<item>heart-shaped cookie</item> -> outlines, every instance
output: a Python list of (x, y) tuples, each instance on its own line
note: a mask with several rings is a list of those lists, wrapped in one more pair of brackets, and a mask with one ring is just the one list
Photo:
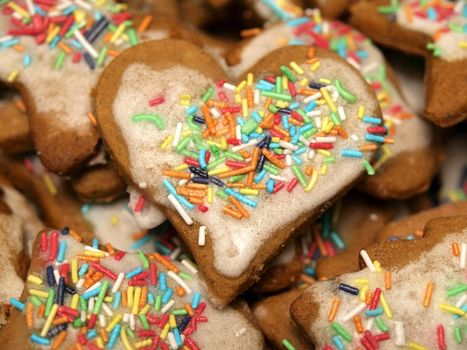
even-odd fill
[[(248, 287), (262, 271), (265, 264), (277, 255), (299, 226), (318, 215), (343, 192), (353, 185), (364, 171), (373, 172), (369, 162), (378, 143), (384, 142), (384, 136), (380, 135), (381, 113), (373, 92), (356, 70), (332, 53), (301, 47), (284, 48), (272, 53), (259, 62), (245, 79), (234, 85), (225, 82), (226, 75), (214, 61), (197, 47), (179, 40), (162, 40), (144, 43), (124, 52), (105, 69), (96, 88), (95, 107), (99, 130), (122, 174), (145, 194), (146, 198), (161, 207), (190, 248), (204, 276), (209, 293), (218, 305), (224, 305)], [(205, 245), (198, 245), (198, 237), (207, 229)]]

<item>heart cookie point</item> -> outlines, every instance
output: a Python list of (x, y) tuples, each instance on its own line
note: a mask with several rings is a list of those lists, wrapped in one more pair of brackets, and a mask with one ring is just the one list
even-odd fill
[[(319, 214), (341, 193), (348, 189), (370, 166), (373, 151), (361, 151), (360, 146), (378, 139), (366, 133), (367, 126), (381, 123), (381, 113), (374, 94), (355, 69), (333, 54), (318, 50), (311, 52), (305, 47), (284, 48), (271, 53), (256, 65), (248, 76), (237, 84), (225, 83), (225, 74), (212, 59), (190, 44), (175, 40), (143, 43), (123, 53), (110, 64), (99, 81), (95, 103), (99, 128), (108, 148), (124, 176), (142, 191), (148, 199), (160, 207), (182, 236), (200, 266), (210, 294), (223, 306), (251, 284), (264, 265), (274, 258), (298, 227)], [(207, 228), (205, 245), (197, 245), (200, 225)]]

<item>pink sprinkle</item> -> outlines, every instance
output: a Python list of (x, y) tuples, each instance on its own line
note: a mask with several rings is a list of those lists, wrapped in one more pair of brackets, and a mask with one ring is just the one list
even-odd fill
[(47, 236), (46, 232), (42, 232), (41, 235), (41, 245), (40, 243), (41, 250), (44, 254), (47, 250), (48, 244), (47, 240)]
[(204, 213), (208, 211), (209, 209), (209, 208), (203, 205), (199, 205), (198, 208), (202, 213)]
[(25, 159), (24, 160), (24, 165), (27, 170), (31, 173), (33, 173), (33, 164), (31, 160), (32, 159), (27, 158)]
[(149, 101), (149, 105), (151, 106), (155, 106), (161, 104), (165, 101), (164, 96), (159, 96), (155, 98), (154, 98)]
[(293, 178), (290, 182), (287, 187), (287, 191), (290, 192), (292, 192), (294, 188), (295, 188), (298, 183), (298, 182), (297, 178)]
[(134, 211), (136, 213), (137, 213), (141, 212), (144, 207), (145, 203), (145, 199), (144, 196), (140, 195), (135, 206)]
[(328, 241), (324, 241), (324, 244), (326, 248), (326, 250), (329, 256), (335, 256), (336, 254), (335, 250), (331, 243)]

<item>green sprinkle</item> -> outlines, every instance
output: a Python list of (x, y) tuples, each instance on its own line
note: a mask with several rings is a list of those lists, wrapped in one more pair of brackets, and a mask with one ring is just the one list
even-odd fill
[(127, 34), (129, 39), (130, 46), (134, 46), (138, 44), (138, 37), (134, 28), (130, 28), (127, 30)]
[(85, 299), (84, 299), (81, 295), (79, 299), (80, 305), (81, 312), (82, 311), (86, 311), (87, 309), (87, 303)]
[(273, 113), (274, 114), (278, 112), (276, 111), (280, 110), (275, 106), (272, 104), (270, 104), (269, 107), (269, 111)]
[(125, 326), (124, 331), (126, 331), (129, 337), (133, 339), (137, 338), (136, 337), (135, 333), (129, 328), (126, 328)]
[(103, 66), (107, 57), (108, 52), (108, 48), (109, 47), (105, 46), (104, 47), (103, 46), (99, 52), (96, 63), (97, 63), (98, 66)]
[(222, 199), (227, 199), (228, 197), (228, 196), (225, 192), (224, 190), (219, 190), (216, 192), (216, 196)]
[(461, 343), (463, 342), (463, 337), (462, 330), (459, 324), (454, 327), (454, 336), (456, 343), (460, 344)]
[(200, 134), (196, 133), (195, 133), (193, 134), (192, 135), (192, 140), (196, 145), (199, 149), (202, 149), (206, 147)]
[(146, 121), (152, 123), (160, 130), (164, 129), (164, 122), (162, 118), (158, 115), (154, 114), (150, 114), (143, 113), (132, 116), (132, 120), (134, 122)]
[(287, 67), (283, 65), (280, 68), (281, 72), (292, 82), (296, 82), (297, 80), (297, 79), (290, 69)]
[(396, 6), (379, 6), (378, 8), (378, 12), (381, 14), (393, 14), (397, 12), (398, 11), (398, 7)]
[(38, 297), (36, 296), (31, 296), (29, 299), (35, 306), (39, 307), (43, 304), (42, 303)]
[(81, 328), (83, 325), (83, 323), (79, 317), (74, 320), (72, 326), (73, 324), (73, 328)]
[(384, 322), (381, 318), (377, 317), (375, 320), (375, 322), (379, 330), (383, 331), (381, 332), (385, 332), (389, 331), (389, 328)]
[(357, 97), (350, 92), (344, 87), (342, 82), (340, 80), (336, 80), (335, 79), (334, 84), (339, 93), (343, 98), (351, 103), (355, 103), (357, 101)]
[(241, 132), (247, 135), (250, 135), (253, 131), (257, 129), (258, 125), (258, 124), (254, 118), (250, 118), (245, 124), (241, 126)]
[(276, 87), (275, 89), (277, 93), (282, 93), (282, 77), (277, 77), (276, 80)]
[(202, 98), (205, 103), (210, 99), (214, 92), (214, 87), (210, 87), (207, 92), (206, 92)]
[(104, 299), (106, 293), (109, 286), (109, 282), (108, 281), (104, 281), (101, 287), (101, 289), (98, 295), (97, 300), (94, 306), (93, 313), (94, 314), (96, 315), (100, 313)]
[(215, 157), (216, 155), (216, 157), (220, 155), (220, 153), (219, 149), (216, 145), (212, 145), (209, 147), (212, 154), (214, 154)]
[(332, 322), (331, 326), (337, 333), (339, 335), (345, 340), (348, 342), (350, 342), (352, 341), (352, 337), (351, 335), (343, 326), (336, 322)]
[(63, 51), (60, 51), (57, 56), (56, 59), (54, 66), (54, 69), (57, 70), (57, 71), (62, 69), (65, 61), (66, 55), (67, 54)]
[(161, 307), (162, 296), (161, 295), (157, 295), (155, 299), (155, 305), (154, 307), (156, 311), (159, 311)]
[(231, 152), (229, 151), (225, 151), (227, 152), (224, 152), (225, 157), (229, 159), (235, 159), (233, 160), (243, 161), (244, 159), (240, 154)]
[(48, 299), (47, 297), (46, 307), (44, 315), (46, 317), (50, 314), (52, 307), (54, 303), (55, 297), (55, 291), (52, 287), (50, 290), (49, 288)]
[(371, 165), (367, 160), (363, 160), (363, 165), (365, 169), (366, 170), (368, 175), (372, 176), (375, 175), (375, 171)]
[(179, 275), (182, 279), (187, 280), (192, 280), (192, 276), (186, 273), (181, 271), (181, 272), (178, 273), (178, 277)]
[(150, 265), (149, 259), (147, 257), (142, 251), (138, 251), (138, 255), (143, 264), (144, 269), (149, 269)]
[(185, 149), (181, 151), (180, 154), (190, 157), (195, 158), (199, 157), (198, 156), (198, 154), (192, 151)]
[(176, 151), (180, 153), (180, 152), (186, 148), (191, 141), (191, 137), (190, 135), (182, 138), (179, 142), (176, 147)]
[(187, 121), (191, 129), (197, 132), (200, 132), (201, 130), (201, 129), (194, 120), (194, 115), (191, 115), (187, 117)]
[(334, 163), (335, 163), (336, 159), (333, 157), (328, 157), (324, 158), (323, 162), (327, 164)]
[(149, 323), (145, 314), (139, 314), (139, 317), (141, 321), (142, 327), (145, 329), (150, 329), (150, 327)]
[(185, 310), (187, 309), (174, 309), (172, 312), (172, 314), (176, 316), (186, 315), (189, 313)]
[(293, 101), (292, 100), (292, 96), (288, 94), (282, 93), (278, 93), (270, 91), (261, 91), (261, 95), (268, 97), (275, 98), (273, 99), (281, 100), (289, 102)]
[(290, 350), (295, 350), (295, 347), (291, 344), (289, 340), (285, 339), (284, 338), (281, 342), (285, 349)]
[(265, 170), (274, 175), (279, 175), (279, 171), (276, 167), (271, 164), (265, 164), (264, 167)]
[(240, 181), (244, 179), (245, 175), (235, 175), (237, 176), (230, 177), (229, 180), (230, 182), (235, 183)]
[(313, 127), (313, 128), (303, 133), (302, 135), (304, 138), (308, 138), (317, 133), (318, 131), (317, 129)]
[(331, 112), (330, 114), (331, 120), (332, 120), (334, 124), (339, 125), (341, 125), (341, 121), (339, 117), (336, 112)]
[(297, 165), (293, 165), (292, 168), (292, 170), (298, 180), (303, 188), (304, 188), (308, 185), (307, 184), (305, 177), (298, 166)]
[(225, 162), (226, 158), (225, 156), (221, 156), (221, 157), (214, 161), (210, 161), (208, 166), (207, 167), (208, 170), (212, 170), (216, 168), (218, 166)]
[(448, 297), (453, 297), (457, 295), (467, 291), (467, 284), (463, 283), (464, 284), (460, 284), (450, 289), (448, 289), (447, 294)]

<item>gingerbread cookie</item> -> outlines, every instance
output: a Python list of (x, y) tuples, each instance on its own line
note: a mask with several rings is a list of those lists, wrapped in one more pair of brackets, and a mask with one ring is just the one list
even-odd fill
[(467, 152), (464, 151), (467, 149), (467, 133), (465, 129), (459, 128), (460, 132), (453, 135), (453, 133), (449, 133), (449, 137), (447, 138), (445, 147), (446, 159), (440, 172), (440, 177), (441, 187), (439, 193), (439, 200), (442, 202), (448, 202), (463, 201), (467, 200)]
[(324, 17), (329, 18), (335, 18), (339, 17), (346, 11), (349, 4), (350, 4), (351, 0), (310, 0), (308, 1), (311, 5), (311, 7), (320, 9), (320, 10)]
[[(429, 125), (408, 106), (399, 90), (397, 81), (380, 50), (375, 46), (362, 34), (346, 24), (338, 21), (329, 21), (322, 19), (319, 11), (313, 10), (310, 19), (304, 18), (293, 19), (265, 30), (254, 38), (245, 42), (227, 56), (227, 62), (232, 65), (231, 73), (236, 76), (244, 72), (247, 67), (276, 48), (288, 45), (310, 45), (334, 51), (360, 70), (372, 85), (379, 99), (385, 119), (385, 130), (383, 134), (388, 134), (388, 140), (381, 149), (373, 165), (376, 171), (376, 176), (365, 178), (360, 187), (370, 194), (383, 198), (406, 198), (427, 190), (440, 162), (439, 153), (434, 146), (432, 131)], [(405, 177), (401, 177), (401, 169), (404, 169)]]
[(311, 285), (292, 305), (291, 310), (293, 318), (317, 348), (329, 349), (362, 346), (366, 349), (394, 349), (398, 347), (406, 347), (412, 349), (464, 349), (463, 329), (465, 325), (466, 304), (465, 293), (466, 289), (465, 276), (467, 253), (467, 216), (461, 217), (441, 218), (430, 221), (424, 229), (425, 235), (424, 239), (409, 241), (405, 240), (389, 241), (372, 246), (361, 253), (361, 271)]
[(252, 305), (252, 312), (257, 322), (267, 341), (271, 343), (275, 349), (285, 349), (306, 350), (311, 349), (314, 347), (297, 328), (292, 319), (289, 310), (290, 306), (301, 294), (304, 290), (297, 288), (277, 295), (271, 296)]
[(38, 235), (34, 247), (34, 252), (25, 288), (21, 300), (12, 299), (11, 303), (15, 308), (7, 325), (0, 334), (4, 349), (36, 349), (41, 348), (66, 349), (77, 344), (91, 348), (126, 349), (146, 347), (150, 348), (177, 349), (184, 347), (195, 349), (260, 349), (264, 347), (262, 336), (251, 321), (248, 311), (243, 304), (218, 310), (204, 297), (195, 266), (189, 269), (178, 262), (163, 258), (157, 254), (135, 254), (118, 251), (110, 252), (102, 250), (97, 246), (84, 246), (68, 234), (52, 230)]
[(426, 118), (438, 125), (444, 127), (456, 124), (467, 117), (467, 100), (464, 95), (456, 92), (467, 90), (467, 36), (465, 29), (467, 22), (467, 5), (464, 0), (454, 1), (445, 0), (434, 2), (426, 2), (415, 0), (402, 0), (398, 1), (380, 0), (373, 1), (360, 1), (351, 7), (351, 22), (375, 41), (413, 54), (421, 55), (426, 57), (426, 68), (425, 72), (426, 96), (425, 114)]
[(0, 132), (0, 149), (7, 154), (17, 154), (32, 151), (33, 147), (32, 140), (30, 134), (28, 117), (25, 108), (24, 104), (21, 100), (12, 90), (4, 89), (0, 85), (0, 121), (1, 125)]
[(9, 0), (3, 5), (0, 15), (0, 80), (15, 86), (19, 89), (28, 108), (32, 135), (36, 149), (46, 168), (55, 173), (68, 173), (84, 165), (97, 150), (98, 135), (93, 124), (94, 120), (90, 97), (92, 90), (103, 67), (124, 48), (145, 40), (178, 36), (176, 25), (161, 18), (154, 19), (152, 14), (132, 20), (124, 5), (113, 1), (97, 2), (84, 1), (75, 6), (50, 6), (46, 4), (20, 4), (13, 0)]
[[(147, 199), (158, 205), (182, 236), (201, 268), (211, 294), (219, 305), (227, 303), (249, 286), (280, 250), (301, 224), (319, 214), (338, 194), (352, 185), (364, 171), (373, 172), (370, 163), (374, 148), (384, 137), (367, 132), (368, 125), (381, 124), (380, 112), (372, 91), (354, 69), (333, 54), (301, 47), (279, 50), (266, 57), (254, 67), (248, 78), (237, 87), (222, 80), (226, 76), (214, 61), (192, 45), (175, 39), (141, 44), (124, 52), (104, 72), (98, 84), (95, 104), (99, 129), (122, 175), (140, 189)], [(320, 125), (315, 125), (305, 113), (315, 109), (315, 113), (330, 113)], [(206, 228), (207, 234), (204, 247), (198, 244), (198, 237)], [(353, 117), (359, 110), (373, 117), (365, 120)], [(287, 203), (288, 210), (286, 221), (280, 203)], [(361, 151), (361, 145), (371, 145), (370, 151)], [(330, 84), (338, 80), (339, 90)], [(154, 80), (159, 83), (154, 91)]]
[(377, 234), (376, 242), (383, 242), (387, 240), (402, 239), (416, 239), (424, 236), (423, 229), (427, 222), (434, 218), (443, 217), (450, 217), (467, 214), (467, 201), (450, 203), (426, 210), (420, 212), (400, 219), (389, 224)]

